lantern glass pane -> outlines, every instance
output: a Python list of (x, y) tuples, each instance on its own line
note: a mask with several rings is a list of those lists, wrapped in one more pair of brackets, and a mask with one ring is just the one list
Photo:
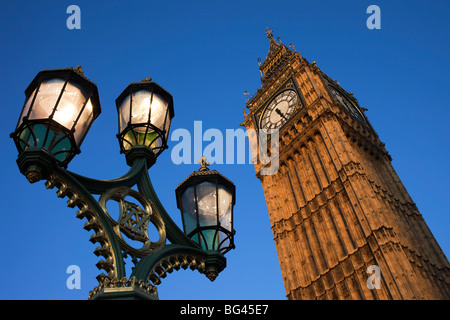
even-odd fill
[[(149, 123), (153, 125), (162, 131), (164, 128), (164, 122), (166, 115), (167, 108), (167, 104), (161, 96), (155, 93), (152, 93), (146, 90), (139, 90), (132, 94), (133, 98), (132, 103), (132, 113), (131, 124), (145, 124)], [(145, 132), (145, 127), (138, 129)], [(123, 101), (125, 102), (129, 97)], [(149, 112), (150, 114), (150, 120), (149, 117)]]
[(166, 111), (166, 118), (164, 128), (165, 131), (166, 129), (165, 136), (165, 140), (168, 141), (168, 138), (170, 126), (171, 122), (170, 115), (167, 109)]
[[(149, 119), (150, 105), (152, 93), (146, 90), (140, 90), (132, 93), (132, 111), (131, 124), (147, 124)], [(145, 131), (145, 128), (141, 129)]]
[[(79, 84), (72, 83), (68, 82), (66, 86), (63, 94), (58, 104), (54, 114), (53, 119), (60, 124), (70, 130), (72, 129), (73, 125), (86, 101), (86, 93)], [(92, 105), (91, 108), (92, 111)]]
[[(150, 148), (155, 149), (161, 148), (162, 146), (162, 140), (160, 136), (158, 135), (157, 137), (152, 143), (146, 142), (146, 145), (150, 146)], [(153, 134), (155, 137), (157, 133), (155, 132)], [(147, 140), (148, 142), (148, 137)]]
[(218, 209), (219, 219), (220, 225), (230, 232), (232, 231), (231, 218), (232, 220), (232, 195), (230, 191), (221, 185), (218, 185), (218, 197), (219, 211)]
[(181, 196), (181, 200), (183, 212), (185, 234), (188, 234), (194, 230), (197, 226), (197, 215), (195, 205), (195, 194), (194, 187), (192, 186), (187, 188)]
[(200, 240), (201, 238), (201, 245), (204, 250), (218, 250), (219, 241), (218, 234), (219, 234), (218, 230), (214, 229), (206, 229), (201, 231)]
[(199, 218), (200, 226), (210, 226), (217, 225), (217, 217), (216, 194), (216, 184), (206, 181), (201, 183), (196, 186), (197, 197), (198, 203)]
[(162, 97), (155, 93), (153, 96), (151, 107), (151, 124), (152, 124), (162, 131), (163, 129), (164, 131), (164, 121), (166, 116), (167, 110), (167, 104), (162, 98)]
[(130, 95), (128, 95), (124, 100), (121, 105), (120, 108), (119, 117), (119, 123), (120, 127), (119, 129), (121, 133), (126, 127), (129, 123), (130, 119)]
[(230, 246), (230, 236), (223, 232), (219, 232), (219, 242), (220, 246), (219, 250), (226, 248)]
[(41, 84), (34, 103), (32, 109), (29, 119), (45, 119), (49, 118), (52, 112), (55, 107), (56, 102), (61, 92), (63, 86), (65, 82), (63, 79), (56, 78), (44, 81)]
[(137, 127), (128, 130), (124, 135), (123, 140), (123, 148), (126, 150), (130, 150), (133, 146), (138, 145), (146, 145), (152, 149), (156, 149), (161, 148), (162, 144), (162, 140), (157, 132), (153, 131), (150, 127), (145, 134), (145, 127), (143, 131), (141, 127)]
[(93, 107), (91, 99), (89, 99), (84, 108), (75, 128), (74, 137), (77, 144), (78, 145), (80, 145), (81, 140), (84, 138), (91, 123), (92, 123), (94, 115), (93, 111)]
[(36, 88), (35, 90), (33, 90), (32, 94), (28, 97), (27, 101), (26, 101), (23, 109), (18, 123), (17, 128), (20, 126), (23, 121), (23, 117), (25, 117), (28, 113), (32, 102), (36, 92)]

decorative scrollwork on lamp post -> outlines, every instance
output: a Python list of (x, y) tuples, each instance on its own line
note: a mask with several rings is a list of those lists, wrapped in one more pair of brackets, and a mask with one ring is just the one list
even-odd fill
[[(138, 192), (127, 187), (120, 187), (107, 190), (100, 196), (99, 203), (101, 207), (107, 215), (113, 227), (115, 233), (122, 247), (136, 258), (141, 258), (146, 255), (151, 254), (152, 250), (162, 247), (166, 241), (166, 235), (164, 222), (157, 210), (148, 199), (144, 197)], [(117, 221), (110, 216), (105, 205), (110, 199), (118, 202), (119, 208), (119, 217)], [(150, 241), (148, 231), (148, 226), (151, 222), (156, 228), (159, 236), (158, 241), (154, 242)], [(138, 249), (128, 244), (127, 239), (122, 235), (125, 235), (128, 239), (142, 243), (142, 247)], [(137, 201), (139, 204), (125, 200), (126, 197), (130, 197)]]
[[(148, 171), (155, 163), (158, 155), (166, 149), (170, 123), (174, 115), (172, 96), (149, 78), (145, 78), (142, 82), (129, 84), (116, 101), (119, 120), (119, 144), (131, 169), (121, 177), (109, 180), (99, 180), (85, 177), (66, 169), (70, 161), (80, 150), (80, 146), (90, 127), (100, 113), (100, 104), (96, 85), (86, 78), (79, 66), (75, 68), (44, 70), (37, 75), (25, 92), (26, 98), (16, 129), (11, 135), (19, 152), (17, 162), (19, 169), (32, 184), (43, 179), (47, 188), (56, 188), (58, 198), (68, 198), (67, 205), (72, 208), (77, 207), (76, 218), (87, 220), (83, 229), (94, 231), (89, 240), (100, 245), (94, 250), (94, 254), (103, 258), (95, 265), (106, 272), (96, 277), (100, 284), (90, 292), (89, 299), (158, 299), (156, 287), (166, 275), (176, 270), (190, 268), (204, 274), (212, 281), (226, 266), (225, 253), (234, 247), (232, 218), (235, 199), (234, 184), (214, 170), (210, 171), (207, 167), (206, 159), (202, 157), (200, 170), (191, 174), (176, 190), (177, 202), (187, 208), (194, 205), (202, 211), (182, 210), (183, 220), (190, 215), (199, 221), (193, 231), (183, 222), (184, 232), (175, 224), (160, 202), (152, 185)], [(110, 215), (107, 208), (110, 202), (116, 202), (120, 213), (116, 219)], [(131, 255), (134, 266), (130, 275), (126, 275), (124, 257)], [(149, 231), (150, 223), (157, 230), (158, 238), (156, 242), (150, 240)], [(192, 198), (187, 197), (189, 187), (199, 191), (199, 196)], [(132, 246), (129, 241), (141, 243), (141, 247)], [(98, 202), (93, 195), (100, 195)]]

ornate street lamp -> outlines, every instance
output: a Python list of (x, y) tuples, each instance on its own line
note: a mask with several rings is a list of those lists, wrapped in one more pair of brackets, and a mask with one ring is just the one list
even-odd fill
[(202, 156), (200, 170), (193, 173), (176, 188), (177, 205), (182, 214), (183, 228), (186, 235), (197, 243), (205, 250), (216, 250), (222, 253), (225, 253), (234, 248), (233, 211), (233, 207), (235, 203), (235, 188), (234, 184), (215, 170), (210, 171), (207, 166), (206, 158)]
[[(84, 77), (80, 67), (72, 68), (43, 71), (38, 74), (26, 91), (25, 104), (15, 130), (11, 135), (19, 152), (17, 162), (20, 170), (30, 182), (45, 180), (46, 188), (56, 188), (58, 198), (68, 197), (67, 204), (70, 208), (79, 207), (75, 217), (87, 220), (83, 229), (94, 231), (89, 240), (99, 245), (93, 253), (104, 258), (95, 265), (106, 272), (98, 276), (99, 285), (90, 292), (89, 299), (158, 299), (156, 287), (166, 275), (175, 270), (190, 268), (204, 274), (212, 281), (226, 266), (225, 253), (234, 247), (233, 234), (232, 210), (235, 200), (235, 186), (218, 172), (207, 169), (205, 158), (199, 172), (191, 175), (177, 188), (177, 202), (183, 213), (183, 223), (186, 234), (175, 224), (158, 199), (149, 177), (148, 170), (155, 162), (158, 155), (166, 148), (171, 119), (174, 115), (172, 96), (148, 78), (139, 83), (131, 83), (116, 100), (119, 119), (119, 142), (127, 163), (131, 167), (127, 173), (119, 178), (108, 180), (98, 180), (79, 175), (66, 169), (69, 162), (79, 151), (79, 147), (93, 121), (101, 113), (96, 85)], [(126, 275), (124, 259), (131, 256), (134, 266), (130, 275)], [(118, 218), (113, 218), (109, 213), (110, 202), (116, 202), (119, 209)], [(158, 234), (156, 242), (150, 240), (156, 237), (149, 237), (149, 224), (153, 224)], [(198, 193), (195, 198), (189, 197), (191, 190)]]

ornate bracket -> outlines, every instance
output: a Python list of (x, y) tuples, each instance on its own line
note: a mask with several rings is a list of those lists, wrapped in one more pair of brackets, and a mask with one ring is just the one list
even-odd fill
[[(100, 245), (94, 251), (95, 255), (104, 257), (95, 265), (106, 272), (96, 277), (100, 284), (89, 294), (89, 299), (140, 298), (158, 299), (155, 285), (161, 283), (161, 279), (174, 270), (190, 268), (204, 274), (212, 281), (226, 266), (226, 258), (217, 251), (205, 251), (187, 237), (172, 220), (160, 202), (153, 188), (147, 170), (155, 161), (154, 155), (148, 147), (138, 146), (127, 152), (127, 162), (131, 167), (128, 173), (119, 178), (105, 181), (88, 178), (71, 172), (57, 165), (52, 156), (44, 149), (26, 149), (19, 157), (17, 161), (20, 170), (32, 183), (41, 180), (46, 180), (45, 186), (49, 189), (56, 188), (58, 198), (68, 198), (67, 203), (68, 207), (77, 208), (76, 218), (87, 219), (83, 229), (94, 231), (89, 240)], [(131, 254), (135, 266), (130, 278), (126, 277), (124, 258), (127, 254)], [(111, 201), (116, 201), (119, 207), (119, 217), (115, 220), (108, 212), (106, 204)], [(160, 236), (156, 242), (150, 241), (148, 225), (152, 223)], [(137, 248), (129, 244), (127, 240), (141, 242), (142, 246)], [(94, 194), (101, 195), (98, 201), (94, 198)], [(130, 188), (137, 185), (139, 192)], [(172, 244), (166, 244), (168, 239)]]

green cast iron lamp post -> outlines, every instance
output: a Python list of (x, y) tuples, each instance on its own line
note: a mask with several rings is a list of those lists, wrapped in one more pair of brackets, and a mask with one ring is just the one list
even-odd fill
[[(67, 205), (72, 208), (77, 207), (76, 217), (87, 220), (83, 229), (94, 231), (89, 240), (98, 245), (93, 254), (103, 258), (95, 265), (103, 272), (96, 277), (100, 284), (89, 293), (89, 299), (158, 299), (156, 287), (166, 275), (175, 270), (190, 268), (205, 274), (212, 282), (226, 266), (225, 253), (234, 248), (233, 209), (235, 202), (235, 185), (217, 171), (208, 169), (206, 159), (202, 157), (200, 170), (193, 173), (176, 188), (176, 198), (182, 217), (184, 232), (175, 224), (158, 199), (147, 171), (166, 148), (171, 121), (174, 115), (172, 95), (148, 78), (129, 85), (116, 100), (118, 115), (120, 152), (124, 153), (130, 170), (121, 177), (109, 180), (98, 180), (82, 176), (66, 169), (73, 157), (80, 152), (80, 146), (90, 127), (101, 111), (99, 97), (96, 85), (85, 77), (80, 67), (73, 68), (46, 70), (39, 72), (25, 92), (25, 102), (15, 130), (11, 135), (19, 152), (17, 162), (19, 169), (32, 184), (43, 179), (47, 188), (56, 188), (58, 198), (68, 198)], [(119, 217), (115, 219), (108, 213), (107, 206), (108, 202), (115, 202), (119, 209)], [(124, 259), (130, 255), (134, 264), (130, 275), (126, 275)], [(158, 241), (152, 241), (149, 236), (149, 223), (158, 231)], [(100, 195), (98, 201), (93, 195)]]

